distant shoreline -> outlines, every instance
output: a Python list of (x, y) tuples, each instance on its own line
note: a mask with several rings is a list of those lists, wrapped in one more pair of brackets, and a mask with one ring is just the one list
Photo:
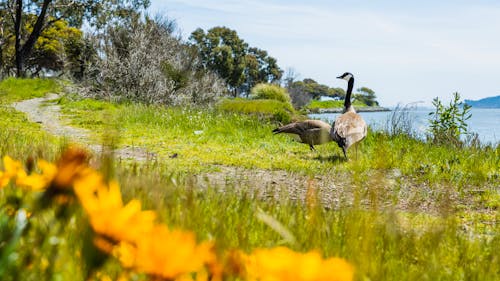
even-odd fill
[[(355, 107), (356, 112), (380, 112), (391, 111), (391, 109), (383, 107), (377, 106), (368, 106), (364, 107)], [(342, 113), (343, 109), (344, 108), (316, 108), (314, 109), (309, 109), (308, 112), (309, 113), (319, 114), (324, 113)]]

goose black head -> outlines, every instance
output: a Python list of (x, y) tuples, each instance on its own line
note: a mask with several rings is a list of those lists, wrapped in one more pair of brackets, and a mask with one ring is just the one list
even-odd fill
[(347, 72), (346, 72), (340, 76), (336, 77), (339, 79), (342, 79), (348, 81), (352, 78), (353, 78), (353, 75), (351, 73)]

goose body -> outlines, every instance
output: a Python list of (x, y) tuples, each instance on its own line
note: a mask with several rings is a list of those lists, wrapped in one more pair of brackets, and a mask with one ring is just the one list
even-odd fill
[(363, 118), (358, 114), (356, 112), (354, 108), (351, 104), (351, 97), (354, 81), (354, 76), (350, 73), (347, 72), (336, 78), (347, 80), (348, 82), (348, 86), (345, 99), (343, 114), (337, 117), (334, 122), (330, 133), (331, 139), (335, 141), (343, 150), (344, 155), (347, 160), (347, 150), (349, 147), (365, 138), (367, 134), (367, 125)]
[(332, 129), (331, 125), (322, 121), (318, 120), (306, 120), (304, 121), (291, 123), (273, 130), (273, 134), (285, 133), (297, 135), (302, 143), (309, 144), (311, 150), (315, 150), (314, 145), (323, 144), (332, 141), (330, 133)]

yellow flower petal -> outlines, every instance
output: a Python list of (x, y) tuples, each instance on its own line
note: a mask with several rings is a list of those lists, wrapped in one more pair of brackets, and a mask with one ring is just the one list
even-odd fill
[(250, 280), (288, 280), (321, 281), (325, 280), (340, 281), (348, 281), (353, 279), (353, 269), (351, 265), (344, 260), (339, 258), (333, 258), (325, 260), (321, 257), (319, 253), (314, 251), (306, 253), (297, 253), (285, 247), (279, 247), (271, 249), (257, 249), (250, 255), (246, 259), (246, 271)]
[(4, 167), (4, 171), (0, 173), (0, 188), (7, 186), (12, 178), (16, 177), (20, 171), (24, 171), (22, 167), (22, 165), (20, 161), (13, 160), (12, 158), (8, 156), (4, 156), (3, 159)]

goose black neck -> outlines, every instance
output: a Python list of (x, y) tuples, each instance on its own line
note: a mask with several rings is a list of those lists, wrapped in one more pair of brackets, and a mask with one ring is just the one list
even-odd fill
[(351, 96), (353, 88), (354, 82), (354, 78), (350, 78), (348, 81), (348, 86), (344, 103), (344, 107), (346, 111), (351, 105)]

